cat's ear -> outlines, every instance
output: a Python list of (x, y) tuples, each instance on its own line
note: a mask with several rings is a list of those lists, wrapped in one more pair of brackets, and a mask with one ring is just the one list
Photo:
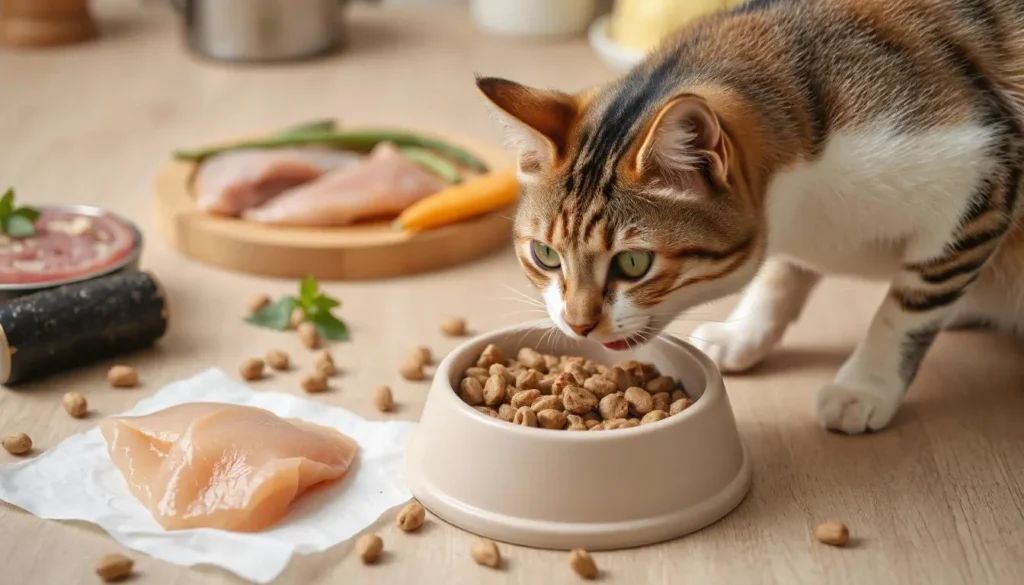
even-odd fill
[(708, 103), (699, 96), (687, 94), (674, 98), (661, 109), (648, 126), (647, 131), (636, 152), (634, 170), (640, 177), (654, 177), (671, 182), (684, 181), (697, 170), (706, 178), (723, 186), (727, 176), (728, 150), (719, 119)]
[(477, 77), (476, 82), (479, 89), (495, 108), (499, 121), (503, 123), (510, 146), (518, 151), (520, 173), (529, 176), (557, 164), (565, 155), (569, 135), (577, 118), (578, 106), (576, 99), (571, 95), (556, 91), (532, 88), (505, 79)]

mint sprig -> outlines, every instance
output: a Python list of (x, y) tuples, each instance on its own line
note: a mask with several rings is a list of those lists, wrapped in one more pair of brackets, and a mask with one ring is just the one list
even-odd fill
[(332, 313), (333, 309), (340, 307), (341, 302), (321, 292), (318, 281), (313, 276), (308, 276), (301, 282), (298, 296), (283, 296), (276, 301), (247, 317), (246, 321), (255, 325), (277, 330), (288, 330), (291, 313), (297, 308), (301, 309), (306, 319), (316, 327), (323, 338), (336, 341), (348, 341), (350, 337), (346, 324)]
[(27, 206), (15, 207), (15, 193), (13, 188), (9, 188), (0, 199), (0, 230), (8, 236), (17, 238), (35, 235), (35, 222), (41, 213), (37, 210)]

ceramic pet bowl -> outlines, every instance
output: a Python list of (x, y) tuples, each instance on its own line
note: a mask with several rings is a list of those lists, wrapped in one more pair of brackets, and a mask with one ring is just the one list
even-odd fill
[[(744, 499), (751, 483), (751, 465), (736, 428), (734, 416), (718, 370), (708, 358), (687, 343), (672, 337), (662, 337), (633, 352), (612, 352), (595, 343), (577, 341), (552, 333), (544, 323), (531, 323), (484, 334), (454, 349), (439, 365), (420, 422), (409, 443), (406, 462), (407, 481), (412, 494), (436, 516), (464, 530), (499, 541), (538, 548), (604, 550), (640, 546), (676, 538), (698, 530), (724, 517)], [(483, 414), (462, 402), (454, 390), (463, 371), (474, 364), (483, 349), (492, 342), (507, 356), (515, 356), (520, 347), (528, 346), (549, 354), (582, 356), (608, 365), (631, 359), (654, 363), (663, 374), (679, 379), (696, 402), (685, 411), (661, 421), (637, 427), (596, 432), (550, 430), (515, 425)]]

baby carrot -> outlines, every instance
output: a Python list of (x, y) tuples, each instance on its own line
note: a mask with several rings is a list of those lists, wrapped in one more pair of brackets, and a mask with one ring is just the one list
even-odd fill
[(419, 201), (408, 208), (396, 219), (393, 225), (395, 229), (401, 230), (420, 231), (465, 220), (503, 208), (515, 202), (519, 195), (520, 185), (513, 169), (481, 175), (444, 189)]

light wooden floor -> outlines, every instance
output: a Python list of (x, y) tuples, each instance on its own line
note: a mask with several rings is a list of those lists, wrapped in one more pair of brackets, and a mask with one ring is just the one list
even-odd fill
[[(816, 426), (813, 410), (814, 389), (827, 381), (856, 342), (882, 292), (878, 287), (831, 281), (820, 290), (778, 354), (752, 375), (727, 380), (739, 424), (756, 466), (752, 493), (730, 517), (696, 535), (660, 546), (596, 555), (606, 582), (626, 584), (822, 584), (1021, 584), (1024, 578), (1024, 344), (981, 333), (944, 334), (928, 357), (905, 407), (889, 429), (875, 436), (848, 438), (826, 434)], [(329, 115), (361, 120), (427, 125), (485, 140), (500, 139), (472, 88), (472, 71), (508, 76), (533, 84), (577, 89), (609, 78), (582, 40), (540, 44), (483, 38), (459, 12), (357, 12), (353, 50), (332, 60), (290, 68), (240, 69), (197, 63), (180, 51), (171, 11), (124, 0), (96, 2), (109, 34), (100, 44), (36, 54), (0, 53), (0, 182), (16, 185), (22, 198), (40, 202), (80, 202), (109, 206), (150, 227), (149, 181), (168, 151), (204, 140)], [(243, 358), (282, 343), (277, 333), (254, 330), (239, 319), (251, 292), (290, 293), (294, 284), (227, 273), (190, 263), (152, 236), (143, 262), (164, 280), (173, 301), (173, 328), (162, 348), (136, 359), (146, 384), (138, 391), (116, 391), (105, 388), (102, 365), (58, 377), (17, 392), (0, 390), (0, 432), (27, 431), (42, 450), (96, 423), (69, 419), (59, 407), (59, 396), (70, 388), (85, 392), (100, 415), (118, 412), (164, 384), (212, 365), (233, 369)], [(375, 418), (366, 390), (382, 381), (394, 384), (402, 418), (417, 419), (425, 388), (399, 381), (394, 368), (410, 344), (427, 342), (439, 353), (452, 346), (435, 331), (439, 316), (460, 311), (480, 330), (532, 317), (504, 286), (529, 290), (509, 253), (444, 273), (388, 282), (330, 285), (329, 290), (345, 302), (342, 313), (353, 327), (354, 342), (337, 353), (346, 372), (341, 389), (322, 399)], [(459, 585), (575, 583), (564, 554), (504, 546), (509, 568), (498, 574), (473, 565), (468, 556), (472, 536), (433, 520), (416, 536), (397, 532), (392, 511), (376, 524), (390, 552), (382, 566), (362, 567), (347, 544), (295, 561), (278, 582), (288, 585), (369, 584)], [(42, 521), (6, 505), (0, 507), (0, 583), (15, 585), (92, 584), (94, 559), (118, 548), (104, 533), (88, 525)], [(137, 555), (141, 583), (209, 585), (241, 582), (219, 570), (181, 568)], [(814, 522), (832, 518), (848, 522), (857, 544), (841, 551), (821, 546), (809, 534)], [(723, 317), (729, 302), (695, 312), (694, 318)], [(276, 389), (295, 390), (298, 381), (284, 376)]]

